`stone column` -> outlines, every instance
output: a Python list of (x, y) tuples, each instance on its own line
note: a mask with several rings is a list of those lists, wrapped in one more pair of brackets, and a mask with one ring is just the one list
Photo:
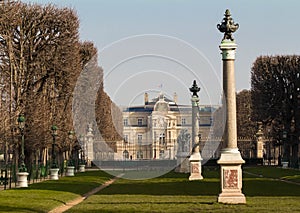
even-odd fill
[(190, 175), (189, 180), (198, 180), (203, 179), (202, 174), (201, 176), (202, 171), (201, 166), (201, 161), (202, 159), (199, 148), (199, 141), (196, 140), (196, 130), (198, 130), (198, 121), (197, 116), (199, 109), (198, 111), (199, 98), (197, 94), (200, 90), (200, 89), (197, 85), (195, 79), (192, 88), (190, 88), (190, 91), (193, 92), (192, 99), (191, 97), (192, 107), (192, 153), (189, 159), (190, 163)]
[(232, 203), (230, 204), (246, 203), (245, 197), (242, 193), (242, 171), (241, 166), (244, 162), (237, 147), (237, 138), (236, 115), (236, 107), (234, 67), (235, 51), (237, 47), (231, 34), (238, 29), (239, 25), (234, 23), (231, 17), (229, 10), (226, 10), (222, 24), (218, 25), (218, 29), (225, 33), (219, 49), (222, 51), (223, 69), (223, 90), (225, 99), (225, 103), (223, 103), (223, 107), (226, 107), (226, 122), (224, 139), (225, 147), (221, 152), (221, 156), (218, 162), (221, 168), (221, 192), (218, 198), (218, 202), (223, 203)]

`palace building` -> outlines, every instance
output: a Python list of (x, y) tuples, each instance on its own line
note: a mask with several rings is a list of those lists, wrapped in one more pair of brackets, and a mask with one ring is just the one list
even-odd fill
[[(117, 142), (117, 153), (115, 153), (115, 160), (127, 160), (172, 159), (176, 159), (176, 156), (179, 149), (186, 149), (189, 153), (193, 144), (180, 144), (179, 138), (184, 134), (187, 135), (191, 135), (192, 127), (192, 105), (181, 105), (177, 104), (177, 96), (175, 93), (173, 101), (166, 97), (161, 93), (153, 99), (149, 101), (149, 96), (146, 92), (144, 95), (144, 104), (142, 105), (128, 107), (123, 109), (123, 132), (124, 140)], [(199, 120), (198, 132), (203, 137), (208, 137), (213, 121), (212, 115), (216, 108), (217, 107), (209, 106), (199, 105), (198, 122)], [(188, 143), (192, 143), (190, 139)]]

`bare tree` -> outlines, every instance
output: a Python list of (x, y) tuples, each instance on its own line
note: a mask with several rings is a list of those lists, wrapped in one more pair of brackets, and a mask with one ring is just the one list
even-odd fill
[[(284, 144), (284, 159), (290, 161), (290, 165), (294, 167), (298, 166), (298, 156), (300, 129), (300, 56), (293, 55), (291, 56), (262, 56), (256, 59), (253, 65), (251, 74), (253, 113), (253, 118), (258, 121), (263, 121), (264, 125), (274, 126), (275, 131), (271, 131), (277, 134), (277, 138), (282, 138), (281, 135), (284, 130), (288, 135), (288, 140)], [(290, 146), (292, 149), (292, 153), (290, 153)]]

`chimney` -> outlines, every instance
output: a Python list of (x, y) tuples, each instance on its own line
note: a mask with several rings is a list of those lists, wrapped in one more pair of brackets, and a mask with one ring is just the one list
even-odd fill
[(174, 101), (177, 105), (178, 99), (178, 97), (176, 91), (174, 94)]
[(147, 105), (149, 101), (148, 98), (148, 93), (145, 93), (144, 95), (144, 99), (145, 105)]

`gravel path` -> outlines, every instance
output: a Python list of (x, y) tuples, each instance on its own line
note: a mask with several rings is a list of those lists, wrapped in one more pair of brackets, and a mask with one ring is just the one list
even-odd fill
[(49, 213), (59, 213), (64, 212), (76, 205), (80, 203), (86, 199), (90, 196), (96, 193), (105, 188), (124, 175), (122, 174), (120, 174), (120, 175), (110, 180), (105, 182), (105, 183), (98, 187), (97, 187), (85, 194), (83, 196), (68, 202), (67, 203), (60, 206), (50, 211)]

